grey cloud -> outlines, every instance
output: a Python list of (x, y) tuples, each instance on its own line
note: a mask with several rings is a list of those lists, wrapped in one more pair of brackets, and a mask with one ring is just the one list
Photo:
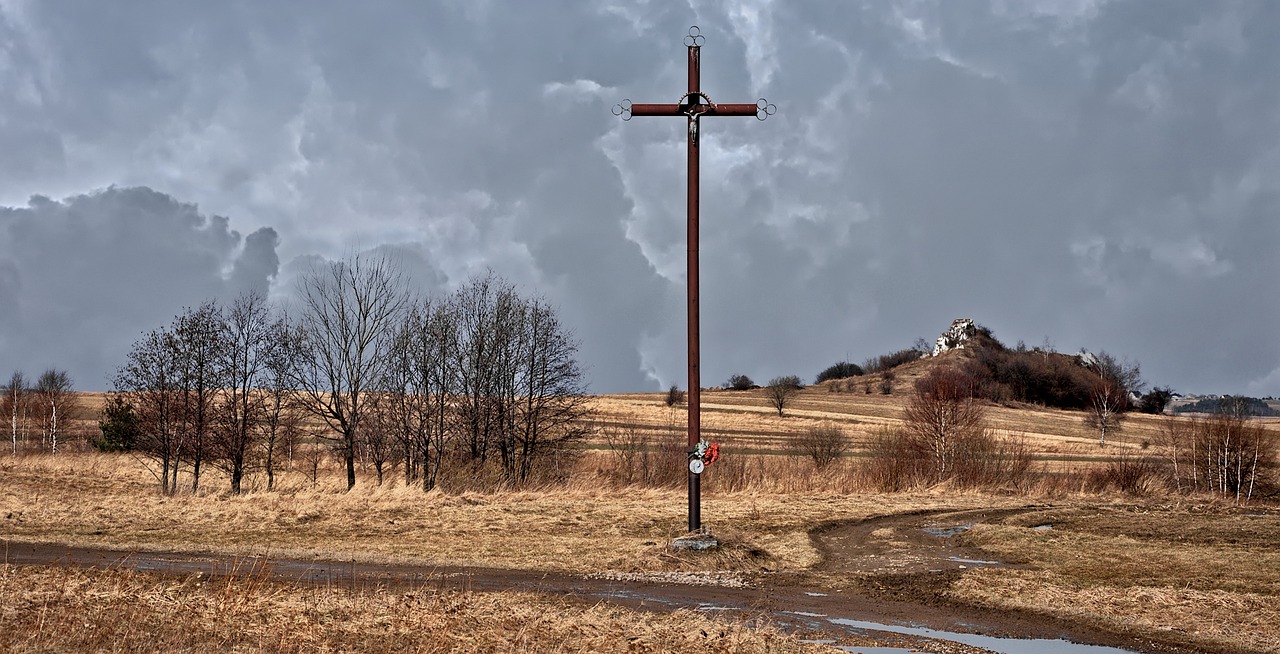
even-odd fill
[(229, 300), (241, 291), (266, 289), (276, 273), (275, 234), (267, 227), (242, 240), (224, 217), (202, 215), (196, 207), (147, 188), (112, 188), (59, 201), (35, 195), (25, 208), (0, 208), (0, 300), (5, 308), (0, 341), (0, 366), (33, 374), (48, 367), (68, 368), (80, 388), (100, 390), (140, 333), (165, 323), (183, 308), (208, 299)]
[[(1279, 6), (1268, 2), (846, 3), (699, 0), (692, 3), (447, 3), (354, 5), (302, 3), (24, 4), (0, 15), (0, 87), (20, 90), (0, 101), (0, 202), (19, 206), (32, 194), (63, 196), (113, 184), (150, 186), (230, 220), (249, 237), (229, 241), (230, 224), (175, 217), (174, 248), (197, 238), (209, 251), (181, 258), (195, 268), (233, 272), (192, 281), (182, 302), (195, 302), (212, 287), (260, 285), (285, 260), (271, 292), (285, 297), (296, 262), (388, 245), (399, 249), (426, 286), (444, 290), (489, 267), (555, 302), (581, 336), (595, 391), (632, 390), (683, 381), (684, 149), (681, 121), (655, 118), (620, 123), (608, 111), (616, 100), (674, 102), (685, 89), (683, 35), (691, 22), (704, 28), (703, 89), (716, 101), (774, 100), (782, 111), (767, 121), (717, 119), (704, 124), (703, 174), (704, 383), (718, 383), (731, 373), (808, 375), (845, 356), (858, 360), (934, 336), (958, 316), (973, 316), (1007, 340), (1105, 349), (1140, 360), (1152, 381), (1186, 390), (1280, 394), (1280, 303), (1266, 296), (1278, 275), (1280, 188)], [(30, 302), (32, 283), (25, 259), (16, 278), (0, 272), (0, 291)]]

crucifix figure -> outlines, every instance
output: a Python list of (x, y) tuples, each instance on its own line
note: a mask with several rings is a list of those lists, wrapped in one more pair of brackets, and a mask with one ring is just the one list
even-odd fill
[[(692, 26), (684, 40), (688, 50), (688, 90), (676, 104), (642, 104), (624, 100), (613, 107), (613, 113), (628, 121), (634, 116), (684, 116), (687, 121), (687, 148), (688, 174), (687, 197), (687, 289), (688, 349), (688, 445), (692, 454), (700, 440), (699, 299), (699, 163), (700, 118), (717, 116), (753, 116), (763, 121), (777, 109), (763, 99), (751, 104), (715, 104), (700, 88), (700, 48), (704, 40), (697, 26)], [(700, 531), (700, 475), (691, 468), (688, 474), (688, 527), (690, 532)]]

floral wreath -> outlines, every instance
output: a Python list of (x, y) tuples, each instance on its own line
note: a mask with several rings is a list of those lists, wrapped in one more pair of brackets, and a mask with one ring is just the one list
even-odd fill
[(700, 440), (696, 446), (693, 453), (690, 455), (690, 459), (701, 459), (706, 464), (711, 464), (718, 460), (720, 447), (718, 443), (710, 443), (705, 440)]

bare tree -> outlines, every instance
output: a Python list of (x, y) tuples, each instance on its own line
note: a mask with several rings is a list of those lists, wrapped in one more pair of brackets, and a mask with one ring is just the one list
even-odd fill
[(179, 395), (186, 450), (191, 461), (192, 493), (198, 492), (203, 464), (209, 453), (208, 440), (213, 422), (215, 400), (227, 382), (225, 350), (226, 346), (221, 309), (216, 302), (210, 301), (195, 309), (187, 309), (176, 318), (169, 333), (169, 344), (175, 351), (179, 365)]
[(457, 371), (460, 397), (457, 407), (463, 433), (465, 454), (472, 463), (484, 464), (504, 422), (504, 412), (510, 408), (509, 398), (515, 393), (510, 376), (513, 364), (513, 348), (519, 321), (520, 301), (513, 285), (491, 271), (485, 275), (473, 278), (456, 291), (450, 303), (457, 326), (458, 346), (454, 351), (454, 366)]
[(425, 340), (430, 349), (421, 361), (428, 364), (420, 372), (423, 376), (423, 388), (427, 390), (432, 402), (428, 409), (433, 419), (433, 427), (429, 436), (428, 453), (420, 462), (423, 467), (422, 490), (430, 490), (434, 487), (443, 459), (448, 434), (455, 412), (450, 408), (460, 389), (460, 372), (452, 366), (454, 353), (461, 349), (457, 316), (450, 303), (436, 303), (425, 324)]
[(0, 401), (0, 407), (5, 415), (9, 418), (12, 443), (12, 456), (17, 456), (20, 428), (25, 433), (27, 411), (28, 389), (25, 377), (21, 371), (14, 371), (8, 383), (4, 388), (4, 394)]
[(517, 352), (518, 364), (515, 370), (517, 402), (514, 412), (515, 423), (504, 443), (504, 467), (508, 475), (523, 481), (529, 477), (535, 458), (546, 450), (577, 439), (585, 435), (580, 419), (586, 414), (586, 404), (583, 373), (576, 359), (578, 343), (571, 333), (560, 324), (553, 308), (540, 298), (526, 302)]
[(272, 313), (264, 297), (256, 292), (249, 292), (238, 297), (227, 310), (224, 318), (219, 321), (221, 346), (214, 354), (220, 358), (216, 363), (227, 382), (218, 391), (221, 397), (211, 451), (213, 464), (228, 474), (232, 493), (241, 493), (244, 476), (255, 452), (260, 431), (258, 426), (265, 418), (267, 397), (260, 391), (270, 383), (268, 364), (274, 346)]
[(449, 396), (454, 391), (452, 359), (456, 335), (449, 305), (423, 300), (410, 310), (395, 336), (390, 354), (391, 362), (382, 385), (385, 396), (382, 408), (387, 417), (388, 429), (395, 434), (404, 463), (406, 485), (420, 479), (422, 490), (429, 490), (435, 486), (438, 470), (443, 457), (449, 409)]
[(561, 324), (552, 309), (544, 300), (521, 298), (513, 285), (492, 273), (474, 278), (457, 292), (449, 303), (455, 320), (457, 340), (452, 359), (456, 369), (459, 398), (457, 404), (464, 453), (476, 465), (483, 465), (491, 454), (497, 453), (507, 480), (527, 480), (536, 458), (561, 444), (584, 435), (578, 420), (585, 412), (582, 371), (576, 360), (577, 342)]
[(372, 465), (375, 470), (377, 485), (382, 487), (389, 464), (394, 465), (395, 460), (401, 454), (403, 442), (397, 429), (397, 406), (410, 396), (403, 394), (377, 389), (366, 394), (367, 405), (361, 429), (357, 432), (356, 447), (357, 458), (365, 465)]
[(1100, 436), (1099, 445), (1105, 447), (1107, 435), (1119, 432), (1122, 428), (1126, 410), (1129, 405), (1128, 394), (1119, 383), (1107, 378), (1099, 378), (1094, 384), (1090, 393), (1090, 403), (1086, 410), (1084, 421), (1087, 427), (1098, 432)]
[(779, 417), (783, 416), (784, 408), (803, 386), (799, 377), (795, 375), (774, 377), (766, 387), (765, 392), (770, 404), (777, 410)]
[(1141, 378), (1140, 365), (1136, 362), (1131, 362), (1126, 359), (1120, 359), (1104, 351), (1100, 351), (1094, 358), (1091, 367), (1101, 378), (1119, 387), (1126, 398), (1130, 394), (1140, 394), (1145, 386)]
[(49, 368), (40, 376), (34, 389), (38, 402), (42, 424), (42, 441), (47, 444), (52, 454), (57, 454), (60, 420), (65, 421), (70, 418), (68, 411), (72, 396), (73, 382), (67, 372)]
[(302, 277), (298, 288), (302, 304), (300, 325), (306, 336), (307, 354), (300, 368), (299, 380), (308, 410), (323, 421), (341, 440), (346, 463), (348, 489), (354, 487), (356, 440), (366, 406), (366, 395), (383, 375), (391, 337), (408, 302), (408, 295), (402, 273), (385, 257), (357, 253), (346, 260), (315, 266)]
[(928, 452), (934, 464), (935, 479), (939, 481), (946, 479), (955, 473), (957, 459), (966, 442), (985, 433), (985, 409), (974, 397), (972, 380), (966, 374), (950, 369), (938, 369), (916, 382), (915, 393), (908, 402), (904, 414), (906, 432), (916, 446)]
[(140, 431), (135, 447), (136, 452), (158, 463), (158, 470), (153, 469), (161, 485), (161, 491), (167, 495), (175, 493), (182, 445), (182, 414), (180, 402), (180, 364), (169, 331), (158, 329), (147, 334), (133, 346), (127, 357), (126, 363), (117, 370), (113, 382), (116, 391), (136, 408)]
[(301, 433), (302, 406), (294, 386), (294, 381), (298, 376), (299, 366), (305, 354), (305, 338), (299, 330), (290, 324), (286, 317), (279, 317), (273, 321), (268, 331), (268, 346), (263, 360), (262, 403), (262, 417), (257, 425), (263, 450), (263, 464), (267, 479), (267, 490), (273, 489), (279, 448), (285, 446), (287, 459), (292, 462), (292, 450)]

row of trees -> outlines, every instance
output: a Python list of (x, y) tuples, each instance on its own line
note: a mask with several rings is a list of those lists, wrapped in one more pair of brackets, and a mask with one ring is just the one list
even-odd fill
[(304, 438), (327, 439), (344, 458), (349, 489), (356, 484), (357, 459), (371, 464), (381, 484), (386, 470), (402, 466), (407, 481), (432, 489), (447, 459), (479, 468), (496, 462), (506, 480), (526, 480), (543, 453), (582, 435), (584, 375), (576, 359), (577, 343), (544, 299), (522, 297), (511, 283), (493, 274), (475, 278), (446, 298), (422, 297), (413, 292), (403, 274), (386, 258), (359, 256), (315, 267), (300, 279), (296, 316), (289, 316), (257, 294), (243, 295), (227, 308), (211, 302), (178, 316), (171, 325), (155, 330), (136, 343), (114, 380), (116, 396), (109, 400), (103, 426), (105, 447), (132, 447), (156, 462), (164, 493), (176, 492), (179, 469), (189, 470), (194, 491), (207, 464), (226, 471), (237, 493), (247, 472), (262, 468), (271, 488), (281, 450)]
[(1277, 443), (1280, 439), (1275, 432), (1266, 429), (1251, 417), (1247, 400), (1229, 397), (1220, 400), (1213, 414), (1204, 418), (1169, 420), (1161, 434), (1166, 446), (1168, 471), (1177, 489), (1214, 494), (1237, 501), (1248, 500), (1272, 481), (1266, 475), (1277, 466)]
[(17, 456), (20, 445), (35, 446), (42, 450), (56, 454), (63, 435), (74, 416), (73, 393), (73, 381), (66, 371), (50, 369), (43, 372), (32, 386), (21, 371), (14, 371), (6, 385), (0, 388), (0, 415), (7, 421), (12, 455)]

